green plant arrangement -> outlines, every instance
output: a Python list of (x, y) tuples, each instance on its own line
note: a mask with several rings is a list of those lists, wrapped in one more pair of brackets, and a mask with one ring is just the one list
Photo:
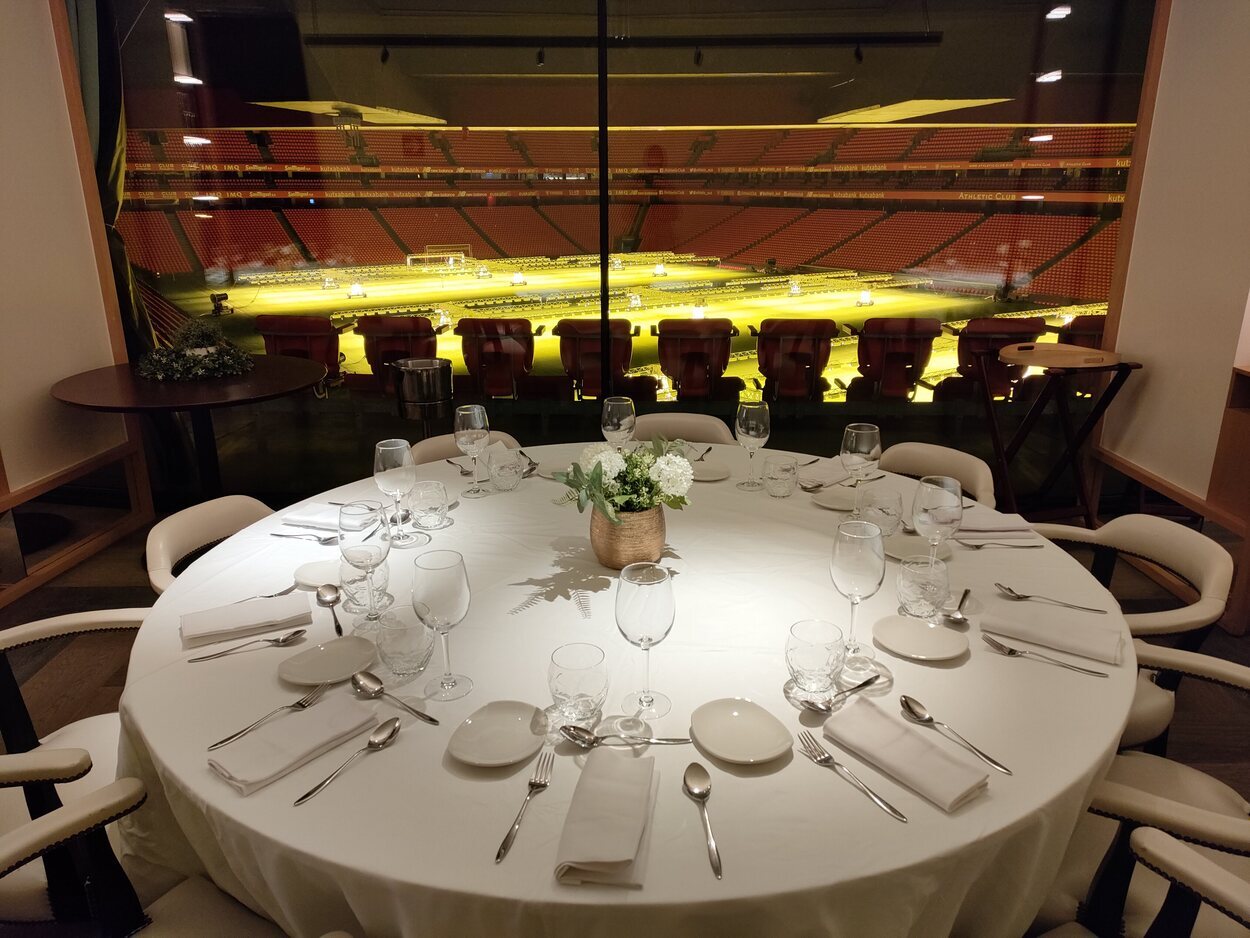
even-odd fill
[(568, 487), (568, 491), (557, 500), (557, 504), (577, 503), (579, 513), (591, 504), (614, 524), (621, 524), (619, 513), (642, 512), (663, 505), (679, 510), (688, 503), (687, 494), (694, 479), (690, 462), (682, 454), (682, 443), (655, 439), (650, 444), (622, 453), (606, 442), (588, 445), (568, 470), (554, 473), (554, 478)]
[(219, 325), (201, 320), (192, 320), (180, 328), (173, 337), (171, 347), (154, 349), (142, 357), (136, 366), (136, 372), (141, 378), (158, 381), (183, 381), (240, 375), (250, 371), (254, 363), (252, 357), (242, 349), (226, 340)]

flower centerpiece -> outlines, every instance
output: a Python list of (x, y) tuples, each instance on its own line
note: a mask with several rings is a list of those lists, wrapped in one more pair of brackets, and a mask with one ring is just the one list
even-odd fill
[(686, 497), (693, 480), (693, 471), (679, 444), (656, 438), (652, 443), (623, 453), (607, 443), (590, 444), (567, 470), (553, 475), (569, 489), (556, 503), (563, 504), (576, 501), (580, 512), (592, 505), (591, 542), (597, 558), (606, 566), (618, 569), (635, 562), (657, 562), (663, 551), (666, 531), (662, 506), (681, 509), (689, 502)]
[(173, 335), (170, 348), (156, 348), (144, 355), (136, 365), (136, 373), (142, 378), (159, 381), (180, 381), (241, 375), (253, 368), (253, 360), (244, 350), (226, 340), (220, 326), (201, 320), (190, 320)]

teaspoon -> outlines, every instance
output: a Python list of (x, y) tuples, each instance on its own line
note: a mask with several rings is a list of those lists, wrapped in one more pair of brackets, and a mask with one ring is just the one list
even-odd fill
[(295, 806), (301, 805), (316, 795), (326, 787), (345, 769), (360, 756), (368, 752), (381, 750), (390, 745), (398, 735), (400, 728), (400, 720), (393, 717), (380, 724), (371, 732), (366, 745), (354, 753), (326, 778), (303, 795), (294, 802)]
[(319, 606), (330, 609), (333, 617), (336, 636), (343, 636), (343, 631), (334, 607), (340, 602), (341, 596), (339, 587), (334, 584), (324, 584), (316, 590), (316, 601)]
[(838, 693), (826, 700), (810, 700), (804, 699), (800, 701), (805, 708), (818, 713), (826, 715), (832, 712), (832, 704), (872, 685), (880, 679), (881, 675), (876, 674), (860, 683)]
[(435, 718), (416, 709), (401, 699), (385, 690), (383, 682), (370, 671), (358, 671), (352, 675), (351, 681), (353, 689), (362, 696), (368, 699), (374, 699), (380, 696), (386, 697), (405, 709), (414, 716), (431, 725), (439, 725), (439, 721)]
[(618, 734), (597, 735), (591, 731), (579, 726), (570, 724), (561, 727), (560, 732), (564, 738), (585, 749), (592, 749), (602, 744), (611, 745), (621, 745), (604, 742), (610, 738), (618, 738), (624, 740), (626, 745), (639, 745), (643, 744), (668, 745), (688, 744), (692, 741), (688, 738), (657, 738)]
[(700, 763), (694, 762), (688, 765), (683, 778), (683, 790), (698, 804), (707, 842), (708, 854), (712, 869), (718, 880), (722, 878), (722, 869), (721, 860), (708, 815), (706, 805), (712, 787), (710, 777), (706, 769)]
[(1007, 775), (1013, 774), (1010, 770), (980, 750), (947, 724), (935, 720), (918, 700), (903, 694), (900, 699), (904, 717), (910, 721), (916, 724), (943, 728), (950, 733), (951, 737), (962, 745), (975, 756), (992, 768)]
[(963, 592), (956, 608), (953, 612), (947, 613), (943, 613), (943, 617), (949, 622), (958, 625), (965, 625), (969, 624), (970, 620), (962, 611), (962, 610), (971, 592), (970, 588), (966, 588)]
[(281, 647), (291, 643), (306, 634), (307, 630), (300, 628), (273, 638), (261, 638), (250, 640), (215, 653), (189, 658), (188, 662), (197, 662), (209, 660), (225, 656), (250, 645), (257, 644), (267, 644), (274, 647)]

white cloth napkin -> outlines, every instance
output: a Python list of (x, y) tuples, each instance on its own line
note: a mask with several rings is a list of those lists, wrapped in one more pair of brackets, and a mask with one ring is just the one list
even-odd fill
[(840, 459), (828, 459), (799, 470), (798, 479), (805, 484), (834, 485), (847, 479), (851, 476), (842, 465)]
[(1039, 536), (1022, 516), (1015, 514), (998, 515), (987, 511), (975, 511), (971, 514), (965, 512), (955, 538), (976, 542), (1017, 539), (1036, 540)]
[(855, 698), (824, 722), (824, 735), (839, 746), (845, 748), (945, 811), (952, 812), (980, 794), (989, 786), (987, 774), (926, 738), (922, 731), (906, 724), (901, 716), (891, 717), (867, 698)]
[(1019, 603), (1013, 608), (1010, 620), (988, 615), (982, 617), (981, 631), (1026, 642), (1111, 664), (1118, 664), (1122, 661), (1125, 636), (1122, 630), (1102, 625), (1098, 621), (1106, 618), (1094, 614), (1054, 607), (1044, 610), (1040, 604), (1033, 608), (1027, 603)]
[(336, 532), (338, 528), (339, 506), (314, 503), (284, 514), (281, 519), (283, 524), (308, 526), (332, 532)]
[(312, 620), (308, 594), (297, 592), (284, 596), (256, 599), (192, 613), (181, 615), (180, 632), (184, 648), (192, 648), (215, 642), (244, 637), (275, 629), (309, 624)]
[(591, 883), (640, 888), (643, 884), (651, 818), (657, 793), (659, 774), (654, 771), (654, 757), (638, 758), (600, 748), (592, 751), (587, 758), (569, 807), (557, 853), (556, 879), (559, 883), (572, 885)]
[(371, 708), (347, 696), (335, 696), (320, 701), (307, 710), (278, 715), (249, 734), (213, 753), (208, 760), (209, 767), (244, 796), (257, 791), (345, 741), (373, 728), (378, 723)]

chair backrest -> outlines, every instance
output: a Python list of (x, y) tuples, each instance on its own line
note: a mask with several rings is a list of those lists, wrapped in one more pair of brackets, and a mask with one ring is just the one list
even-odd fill
[[(553, 334), (560, 337), (560, 355), (565, 372), (575, 383), (583, 396), (598, 397), (602, 395), (602, 371), (601, 366), (603, 342), (600, 319), (561, 319), (553, 330)], [(622, 377), (629, 367), (632, 356), (632, 324), (626, 319), (610, 319), (608, 333), (609, 355), (609, 371), (615, 377)]]
[[(450, 458), (456, 458), (464, 454), (456, 445), (454, 434), (446, 434), (425, 439), (413, 444), (411, 448), (414, 463), (418, 465), (430, 463)], [(503, 442), (508, 449), (519, 449), (521, 444), (511, 435), (502, 431), (490, 430), (490, 442)]]
[(159, 594), (163, 593), (175, 579), (173, 569), (178, 562), (197, 549), (224, 539), (274, 512), (263, 503), (248, 496), (230, 495), (199, 504), (175, 513), (154, 525), (149, 532), (146, 543), (146, 560), (151, 587)]
[(696, 320), (662, 320), (658, 325), (658, 356), (661, 369), (672, 380), (682, 398), (709, 397), (717, 380), (721, 377), (728, 366), (734, 329), (732, 321), (724, 318)]
[(757, 342), (757, 357), (760, 371), (770, 385), (774, 397), (807, 399), (816, 396), (818, 379), (828, 363), (831, 352), (831, 341), (837, 334), (837, 323), (830, 319), (790, 319), (770, 318), (762, 321), (759, 327)]
[(317, 316), (285, 315), (266, 314), (257, 316), (255, 320), (256, 331), (261, 334), (265, 344), (266, 354), (305, 358), (324, 364), (330, 377), (336, 377), (339, 372), (339, 333), (328, 318)]
[(933, 341), (940, 333), (941, 325), (939, 319), (906, 317), (898, 318), (874, 317), (865, 322), (858, 339), (858, 369), (861, 375), (873, 382), (878, 396), (886, 398), (907, 398), (914, 389), (930, 359)]
[(529, 374), (533, 366), (534, 340), (532, 325), (528, 319), (518, 318), (491, 319), (487, 318), (465, 317), (456, 322), (454, 333), (462, 337), (462, 350), (466, 368), (475, 381), (481, 393), (491, 396), (511, 396), (515, 394), (516, 380)]
[(636, 417), (635, 438), (641, 441), (649, 441), (657, 437), (673, 440), (681, 439), (689, 442), (734, 444), (735, 438), (725, 423), (718, 418), (707, 414), (673, 412), (645, 414)]
[(1105, 327), (1106, 315), (1085, 315), (1074, 317), (1071, 321), (1060, 328), (1058, 335), (1058, 342), (1089, 348), (1100, 348)]
[(384, 386), (389, 386), (392, 369), (386, 367), (389, 362), (405, 358), (433, 358), (437, 356), (437, 336), (428, 317), (415, 316), (367, 316), (357, 320), (354, 331), (363, 337), (365, 355), (374, 374)]
[(971, 320), (959, 333), (957, 350), (959, 375), (980, 381), (980, 369), (976, 357), (983, 353), (991, 396), (1000, 397), (1010, 394), (1013, 384), (1023, 376), (1024, 366), (1006, 364), (998, 360), (998, 351), (1008, 345), (1036, 340), (1045, 330), (1045, 321), (1042, 317), (1008, 318), (987, 317)]
[(995, 508), (994, 481), (992, 471), (986, 462), (970, 454), (951, 448), (932, 444), (908, 442), (893, 445), (882, 453), (880, 464), (881, 470), (917, 478), (929, 475), (943, 475), (956, 479), (967, 494), (978, 502), (990, 508)]

